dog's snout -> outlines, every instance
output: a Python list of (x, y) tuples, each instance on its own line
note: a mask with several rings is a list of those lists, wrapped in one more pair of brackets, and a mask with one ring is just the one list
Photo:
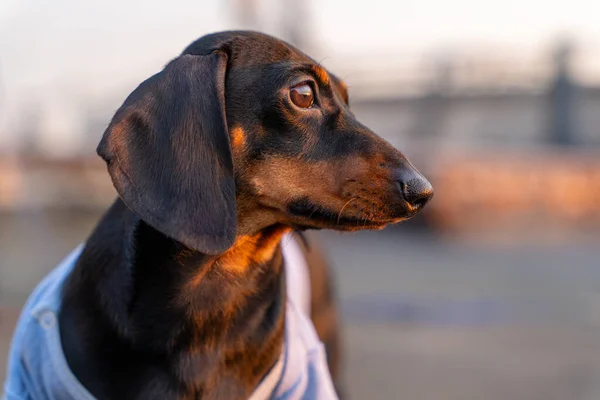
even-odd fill
[(396, 172), (396, 183), (405, 201), (411, 205), (412, 207), (419, 208), (423, 207), (433, 196), (434, 191), (432, 186), (428, 180), (415, 169), (410, 167), (408, 168), (403, 168), (397, 171)]

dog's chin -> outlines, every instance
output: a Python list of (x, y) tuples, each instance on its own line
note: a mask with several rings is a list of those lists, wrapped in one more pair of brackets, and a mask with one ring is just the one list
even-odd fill
[(401, 222), (414, 216), (421, 210), (417, 209), (405, 209), (392, 215), (381, 218), (375, 219), (349, 213), (339, 214), (320, 207), (307, 207), (294, 205), (296, 206), (289, 207), (286, 213), (293, 226), (297, 229), (328, 229), (349, 232), (363, 230), (380, 230), (389, 225)]
[(309, 218), (293, 218), (294, 221), (293, 225), (301, 229), (327, 229), (345, 232), (352, 232), (362, 230), (381, 230), (390, 225), (399, 223), (411, 217), (394, 218), (386, 220), (374, 220), (354, 217), (352, 216), (344, 216), (335, 220), (326, 220), (314, 217)]

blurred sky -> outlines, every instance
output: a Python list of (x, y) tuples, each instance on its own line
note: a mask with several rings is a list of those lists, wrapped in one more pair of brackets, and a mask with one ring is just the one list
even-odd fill
[[(194, 39), (208, 32), (239, 27), (231, 10), (233, 0), (172, 1), (74, 0), (0, 0), (0, 150), (13, 142), (14, 127), (22, 123), (24, 108), (40, 108), (47, 140), (82, 128), (78, 118), (94, 107), (94, 99), (104, 100), (110, 96), (123, 97), (139, 82), (157, 71)], [(537, 65), (540, 56), (556, 37), (566, 33), (574, 37), (582, 49), (577, 68), (581, 79), (600, 83), (600, 34), (600, 2), (592, 0), (551, 1), (545, 0), (427, 0), (389, 1), (297, 0), (304, 2), (307, 14), (290, 17), (301, 18), (306, 30), (312, 54), (352, 83), (352, 71), (380, 72), (380, 76), (403, 73), (389, 65), (418, 63), (422, 58), (436, 52), (478, 52), (495, 56), (499, 54), (511, 64)], [(261, 0), (261, 29), (274, 34), (282, 33), (281, 18), (283, 0)]]

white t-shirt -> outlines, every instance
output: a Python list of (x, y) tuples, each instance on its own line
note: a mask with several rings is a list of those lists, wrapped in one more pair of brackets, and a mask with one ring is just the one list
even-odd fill
[[(5, 382), (3, 400), (93, 400), (94, 398), (77, 379), (69, 368), (62, 349), (57, 316), (60, 309), (62, 284), (71, 271), (83, 249), (81, 244), (55, 268), (36, 288), (29, 297), (21, 313), (13, 338), (9, 355), (7, 377)], [(278, 400), (322, 400), (337, 399), (327, 365), (325, 350), (317, 335), (310, 319), (310, 283), (306, 261), (295, 238), (290, 235), (281, 240), (285, 264), (288, 296), (287, 300), (285, 326), (285, 346), (277, 363), (259, 385), (251, 396), (251, 400), (273, 399)]]

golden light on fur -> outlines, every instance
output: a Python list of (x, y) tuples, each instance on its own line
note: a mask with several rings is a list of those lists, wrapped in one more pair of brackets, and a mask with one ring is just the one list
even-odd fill
[(231, 133), (231, 144), (234, 151), (241, 149), (245, 146), (246, 142), (245, 133), (242, 127), (237, 126), (237, 127), (232, 128)]
[(318, 65), (315, 65), (311, 67), (311, 68), (319, 80), (323, 85), (328, 85), (330, 81), (329, 75), (326, 70), (322, 67)]
[(267, 263), (272, 259), (283, 235), (288, 232), (290, 228), (282, 226), (267, 233), (261, 232), (254, 235), (248, 235), (239, 237), (232, 248), (214, 261), (214, 263), (225, 270), (240, 273), (246, 270), (249, 266)]

